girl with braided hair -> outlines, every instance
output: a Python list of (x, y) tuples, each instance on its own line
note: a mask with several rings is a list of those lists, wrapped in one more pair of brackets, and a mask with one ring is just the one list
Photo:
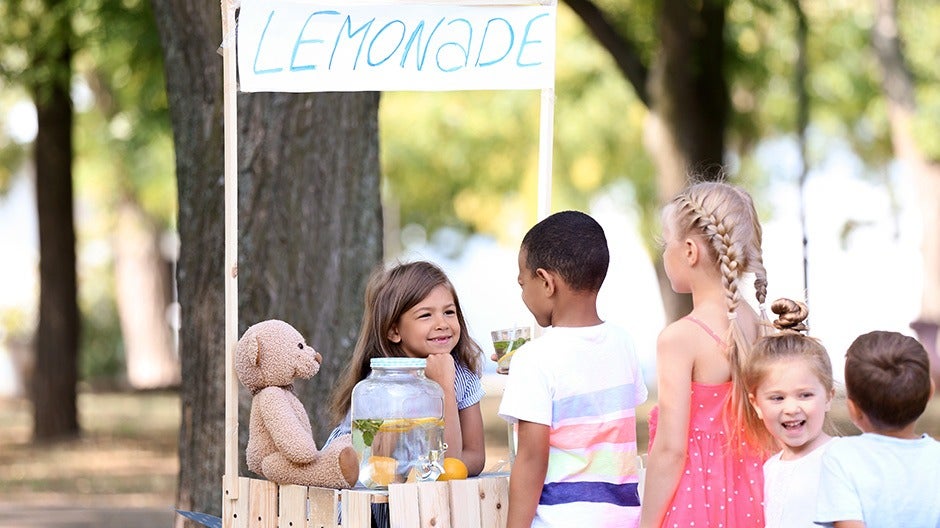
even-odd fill
[(764, 333), (766, 316), (760, 316), (740, 296), (739, 283), (744, 273), (753, 273), (757, 299), (762, 315), (767, 283), (761, 252), (761, 227), (751, 197), (739, 187), (717, 182), (701, 182), (688, 187), (663, 208), (663, 263), (673, 291), (692, 294), (693, 309), (688, 315), (668, 325), (657, 338), (658, 406), (650, 413), (650, 447), (642, 502), (641, 528), (679, 527), (712, 528), (759, 528), (764, 526), (762, 464), (771, 447), (760, 443), (765, 436), (763, 425), (749, 404), (742, 380), (742, 368), (754, 342)]

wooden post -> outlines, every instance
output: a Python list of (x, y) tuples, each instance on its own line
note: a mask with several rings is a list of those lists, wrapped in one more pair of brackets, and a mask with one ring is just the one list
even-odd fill
[(552, 172), (553, 168), (552, 160), (553, 156), (553, 125), (555, 98), (555, 91), (553, 86), (541, 90), (540, 119), (538, 172), (538, 198), (537, 217), (539, 221), (548, 216), (551, 212)]
[(225, 235), (224, 275), (225, 287), (225, 327), (224, 331), (225, 355), (225, 454), (223, 484), (223, 511), (227, 509), (225, 502), (238, 499), (240, 490), (237, 485), (239, 461), (238, 446), (238, 383), (234, 368), (234, 348), (237, 343), (238, 321), (237, 250), (237, 176), (238, 172), (237, 149), (237, 100), (235, 14), (238, 0), (221, 0), (222, 28), (222, 46), (224, 83), (223, 87), (224, 145), (224, 189)]

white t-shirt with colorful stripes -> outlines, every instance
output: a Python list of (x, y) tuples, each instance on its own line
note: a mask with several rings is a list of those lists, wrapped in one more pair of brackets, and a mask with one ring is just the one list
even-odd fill
[(638, 479), (635, 408), (646, 400), (648, 394), (639, 366), (632, 340), (624, 330), (609, 322), (590, 327), (560, 327), (547, 329), (542, 336), (521, 347), (514, 355), (498, 415), (512, 423), (527, 421), (550, 426), (548, 469), (532, 527), (564, 527), (578, 526), (630, 528), (638, 525), (640, 512), (637, 488)]

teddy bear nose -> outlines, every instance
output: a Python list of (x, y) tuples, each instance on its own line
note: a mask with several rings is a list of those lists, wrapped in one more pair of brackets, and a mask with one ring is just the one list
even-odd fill
[(322, 355), (319, 353), (315, 351), (314, 352), (314, 356), (316, 360), (317, 363), (322, 363)]

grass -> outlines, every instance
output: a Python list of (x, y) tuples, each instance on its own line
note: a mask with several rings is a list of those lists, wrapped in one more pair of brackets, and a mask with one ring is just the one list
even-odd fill
[(178, 467), (177, 449), (179, 420), (179, 401), (177, 395), (168, 393), (104, 394), (85, 393), (79, 396), (78, 404), (83, 433), (79, 440), (40, 445), (30, 444), (31, 410), (29, 402), (22, 399), (0, 399), (0, 447), (0, 494), (4, 502), (26, 504), (139, 507), (172, 505), (175, 501)]
[[(175, 503), (178, 465), (177, 449), (180, 399), (173, 393), (130, 393), (110, 394), (82, 393), (79, 398), (80, 419), (83, 429), (83, 437), (76, 441), (45, 445), (34, 445), (29, 442), (31, 419), (29, 402), (21, 399), (0, 399), (0, 492), (3, 502), (16, 504), (115, 507), (162, 507)], [(489, 396), (481, 403), (487, 444), (487, 470), (493, 470), (499, 461), (507, 458), (507, 425), (496, 415), (501, 392), (488, 388)], [(940, 439), (940, 398), (934, 398), (918, 424), (918, 430)], [(650, 401), (639, 407), (637, 433), (640, 453), (647, 449), (647, 417), (654, 402)], [(856, 434), (857, 430), (848, 422), (842, 400), (833, 404), (833, 418), (843, 435)]]

